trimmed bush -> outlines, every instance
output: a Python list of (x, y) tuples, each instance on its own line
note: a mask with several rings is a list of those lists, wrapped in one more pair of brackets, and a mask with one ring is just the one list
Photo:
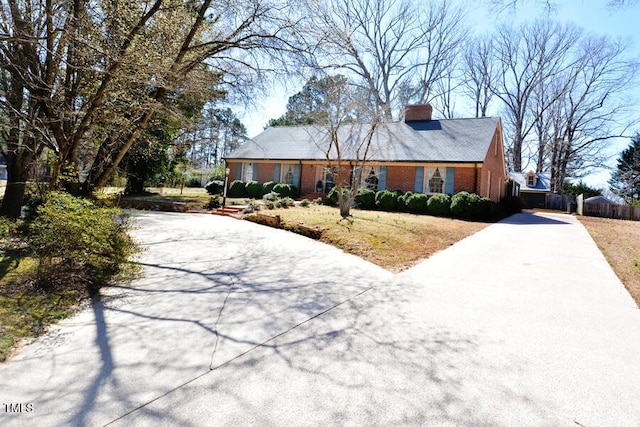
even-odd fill
[[(327, 200), (331, 206), (338, 206), (338, 189), (337, 187), (333, 187), (329, 192), (327, 196)], [(343, 200), (347, 200), (350, 195), (351, 190), (348, 188), (342, 188), (342, 192)]]
[(282, 197), (294, 197), (295, 195), (295, 189), (292, 185), (281, 183), (276, 183), (273, 188), (273, 192), (275, 192), (278, 194)]
[(308, 199), (304, 199), (300, 202), (300, 206), (304, 208), (308, 208), (311, 204), (311, 200), (310, 202)]
[(427, 212), (428, 196), (422, 193), (414, 193), (405, 198), (406, 211), (415, 214), (423, 214)]
[(247, 196), (246, 191), (246, 187), (244, 182), (239, 180), (235, 180), (233, 181), (232, 181), (227, 192), (227, 196), (233, 198), (242, 198)]
[(404, 212), (409, 212), (408, 209), (407, 205), (408, 203), (408, 199), (414, 194), (412, 193), (414, 192), (408, 191), (398, 197), (398, 202), (397, 200), (398, 205), (397, 207), (399, 211)]
[(465, 219), (471, 219), (478, 218), (481, 210), (480, 201), (480, 197), (475, 194), (464, 191), (459, 193), (458, 193), (452, 197), (451, 206), (451, 212), (454, 216)]
[(376, 206), (375, 199), (376, 192), (373, 190), (364, 188), (358, 189), (358, 193), (355, 198), (356, 207), (360, 209), (367, 209), (365, 210), (375, 209)]
[(428, 197), (427, 204), (427, 209), (426, 211), (429, 215), (445, 217), (450, 215), (451, 211), (450, 212), (451, 199), (449, 195), (441, 193), (437, 193), (432, 195)]
[(274, 187), (276, 184), (276, 183), (272, 181), (268, 181), (262, 184), (262, 195), (267, 194), (272, 192)]
[(205, 185), (205, 189), (209, 195), (218, 195), (223, 194), (224, 188), (224, 181), (215, 180), (209, 182)]
[(38, 207), (34, 218), (28, 225), (28, 242), (38, 260), (37, 281), (42, 288), (79, 283), (85, 284), (91, 294), (97, 293), (99, 288), (128, 272), (127, 268), (131, 266), (128, 262), (129, 257), (138, 252), (139, 248), (127, 233), (131, 228), (128, 218), (122, 214), (122, 210), (111, 208), (100, 208), (88, 200), (75, 198), (66, 193), (52, 192), (46, 196), (44, 204)]
[(246, 192), (247, 196), (252, 199), (258, 199), (262, 197), (262, 194), (263, 186), (256, 181), (250, 181), (245, 184)]
[(380, 210), (389, 212), (394, 211), (397, 209), (398, 194), (395, 192), (384, 190), (377, 193), (375, 198), (376, 202), (376, 207)]

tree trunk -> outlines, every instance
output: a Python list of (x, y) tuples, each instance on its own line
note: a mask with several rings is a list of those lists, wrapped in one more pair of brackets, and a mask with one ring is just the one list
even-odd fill
[(344, 218), (348, 218), (350, 215), (350, 203), (347, 202), (349, 201), (341, 200), (339, 204), (339, 208), (341, 217)]
[(29, 168), (24, 164), (29, 164), (30, 160), (29, 154), (22, 153), (22, 156), (19, 156), (14, 153), (9, 153), (7, 157), (7, 184), (0, 208), (0, 216), (16, 219), (20, 217), (22, 207), (24, 203), (26, 188), (26, 183), (29, 177)]
[(0, 209), (0, 216), (16, 219), (20, 217), (21, 213), (21, 209), (24, 203), (26, 187), (26, 182), (8, 182), (6, 187), (5, 192)]

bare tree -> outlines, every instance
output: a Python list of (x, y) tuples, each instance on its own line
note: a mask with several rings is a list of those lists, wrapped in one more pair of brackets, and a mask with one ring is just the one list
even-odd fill
[[(534, 3), (544, 7), (545, 11), (552, 11), (556, 9), (558, 2), (557, 0), (491, 0), (491, 3), (495, 6), (503, 10), (508, 9), (515, 9), (525, 3)], [(638, 0), (609, 0), (601, 3), (611, 8), (620, 8), (629, 7), (638, 4)]]
[(447, 75), (448, 70), (452, 68), (460, 46), (466, 34), (461, 10), (455, 8), (448, 2), (430, 2), (426, 5), (412, 0), (329, 0), (322, 2), (309, 2), (309, 13), (308, 32), (312, 55), (309, 62), (315, 67), (322, 69), (335, 69), (353, 79), (365, 90), (370, 93), (375, 107), (387, 121), (392, 119), (394, 111), (400, 111), (401, 104), (412, 102), (422, 103), (431, 100), (435, 95), (435, 83)]
[(497, 72), (499, 67), (494, 59), (493, 42), (490, 36), (483, 36), (475, 39), (468, 45), (464, 52), (463, 59), (463, 68), (465, 77), (462, 84), (463, 92), (473, 100), (475, 111), (475, 117), (486, 117), (489, 106), (494, 96), (492, 88), (496, 86), (499, 77)]
[(628, 44), (620, 41), (615, 41), (605, 36), (589, 36), (581, 41), (578, 59), (572, 68), (563, 76), (558, 77), (558, 81), (565, 81), (562, 96), (556, 97), (553, 107), (554, 116), (551, 123), (553, 136), (548, 147), (550, 152), (549, 167), (551, 174), (552, 188), (559, 191), (566, 177), (580, 178), (593, 167), (602, 165), (606, 159), (604, 150), (613, 138), (624, 136), (631, 122), (630, 115), (630, 102), (624, 95), (625, 90), (634, 82), (638, 72), (638, 63), (630, 61), (626, 58)]
[[(496, 97), (503, 101), (507, 116), (507, 122), (512, 124), (512, 134), (509, 146), (513, 154), (513, 167), (516, 172), (520, 172), (522, 168), (523, 145), (535, 124), (535, 115), (531, 114), (533, 93), (543, 81), (551, 81), (557, 76), (573, 66), (569, 58), (579, 39), (580, 31), (574, 26), (558, 24), (548, 20), (538, 20), (530, 24), (526, 24), (518, 28), (505, 26), (498, 30), (494, 44), (494, 53), (499, 69), (499, 80), (493, 91)], [(557, 97), (552, 97), (537, 113), (546, 110)]]
[[(317, 119), (310, 128), (310, 138), (315, 141), (316, 145), (325, 155), (328, 171), (332, 176), (338, 196), (339, 211), (342, 218), (348, 218), (364, 178), (361, 173), (370, 155), (370, 151), (378, 129), (381, 124), (382, 118), (376, 118), (376, 112), (369, 109), (370, 105), (366, 98), (367, 94), (362, 92), (358, 86), (351, 83), (345, 78), (333, 79), (336, 84), (325, 89), (323, 107), (325, 113), (315, 115)], [(369, 122), (354, 122), (354, 117), (369, 117)]]

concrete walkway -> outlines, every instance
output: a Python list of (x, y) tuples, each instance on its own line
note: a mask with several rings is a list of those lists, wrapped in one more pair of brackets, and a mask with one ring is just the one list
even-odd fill
[(306, 238), (236, 220), (205, 215), (147, 213), (142, 216), (138, 238), (149, 248), (140, 261), (146, 265), (146, 276), (128, 288), (108, 290), (111, 295), (56, 328), (0, 368), (0, 404), (31, 403), (31, 411), (10, 414), (0, 405), (0, 424), (5, 425), (390, 425), (500, 425), (635, 426), (640, 425), (640, 313), (580, 223), (569, 215), (521, 214), (489, 227), (397, 276), (366, 262)]

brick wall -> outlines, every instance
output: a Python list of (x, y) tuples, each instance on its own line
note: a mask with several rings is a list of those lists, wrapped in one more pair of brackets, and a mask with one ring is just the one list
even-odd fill
[(472, 167), (456, 167), (454, 170), (454, 194), (462, 191), (473, 192), (477, 192), (475, 187), (477, 182), (479, 185), (479, 177), (473, 176), (477, 174), (480, 175), (480, 167), (476, 168)]
[(485, 159), (481, 173), (480, 191), (483, 196), (487, 196), (495, 202), (499, 201), (504, 197), (506, 176), (504, 157), (504, 151), (502, 141), (501, 129), (498, 127), (495, 133)]
[(258, 177), (257, 182), (262, 183), (274, 180), (275, 163), (258, 163)]
[(302, 195), (311, 193), (315, 193), (316, 179), (316, 165), (310, 164), (303, 164), (301, 170), (301, 187), (300, 192)]
[(414, 191), (415, 185), (415, 174), (416, 166), (388, 166), (386, 169), (386, 188), (392, 191), (396, 190), (409, 191)]

